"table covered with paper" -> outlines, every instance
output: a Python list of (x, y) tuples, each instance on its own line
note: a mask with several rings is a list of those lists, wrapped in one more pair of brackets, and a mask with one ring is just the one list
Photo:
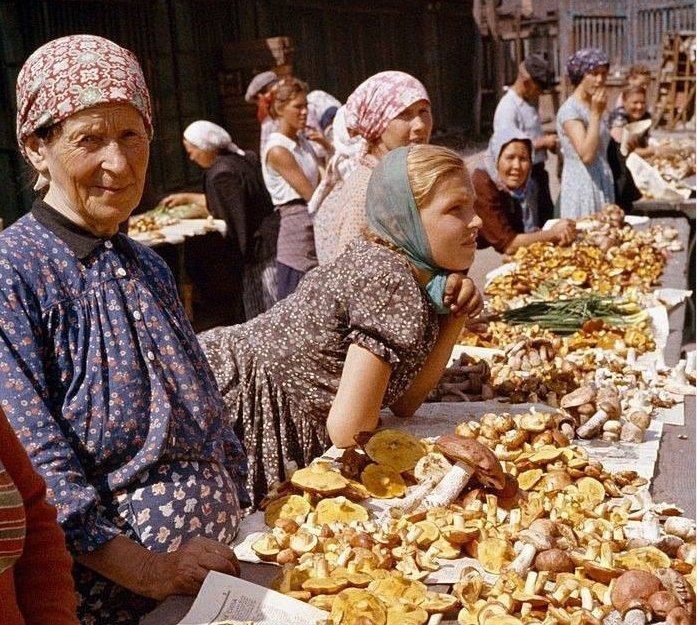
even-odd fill
[[(487, 289), (490, 305), (480, 327), (469, 327), (451, 357), (451, 366), (428, 401), (409, 419), (398, 419), (385, 409), (377, 433), (360, 437), (355, 449), (333, 449), (271, 492), (264, 509), (244, 518), (234, 547), (246, 582), (211, 572), (193, 606), (186, 600), (171, 600), (142, 622), (186, 625), (234, 623), (443, 623), (517, 625), (530, 622), (569, 623), (620, 619), (627, 608), (615, 596), (631, 570), (674, 579), (661, 582), (685, 610), (671, 584), (694, 584), (694, 475), (691, 489), (666, 502), (651, 486), (656, 475), (681, 480), (689, 469), (667, 458), (660, 446), (663, 431), (690, 432), (687, 450), (694, 456), (694, 351), (681, 360), (675, 337), (686, 292), (682, 281), (651, 280), (652, 263), (663, 257), (662, 272), (684, 269), (684, 233), (653, 230), (643, 239), (621, 225), (607, 229), (601, 223), (590, 226), (561, 266), (543, 249), (540, 258), (515, 257), (508, 271), (492, 273)], [(600, 286), (629, 319), (623, 326), (579, 318), (579, 329), (558, 335), (544, 328), (546, 311), (539, 312), (541, 325), (506, 323), (500, 292), (516, 292), (505, 300), (519, 308), (544, 297), (571, 302)], [(617, 272), (585, 264), (583, 243), (599, 233), (616, 239), (625, 252), (610, 255), (609, 263)], [(543, 280), (526, 263), (547, 266), (555, 280)], [(641, 260), (643, 281), (629, 278), (639, 265), (630, 263), (636, 252)], [(622, 275), (633, 284), (615, 285)], [(522, 271), (530, 285), (522, 290)]]

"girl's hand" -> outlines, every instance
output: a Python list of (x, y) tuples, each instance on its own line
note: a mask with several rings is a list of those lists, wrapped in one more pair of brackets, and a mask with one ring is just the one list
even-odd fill
[(448, 275), (443, 300), (445, 305), (448, 306), (453, 316), (459, 317), (464, 315), (469, 318), (474, 318), (480, 313), (483, 307), (483, 303), (481, 295), (471, 279), (459, 273), (452, 273)]
[(607, 93), (604, 87), (599, 87), (593, 94), (591, 98), (591, 110), (599, 115), (602, 115), (606, 108), (607, 104)]

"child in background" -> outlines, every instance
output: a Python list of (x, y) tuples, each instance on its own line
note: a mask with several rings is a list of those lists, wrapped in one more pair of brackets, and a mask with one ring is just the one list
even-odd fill
[(615, 108), (624, 107), (623, 92), (632, 87), (643, 87), (647, 92), (651, 82), (651, 70), (645, 65), (638, 64), (630, 66), (627, 76), (627, 85), (623, 91), (619, 94), (615, 103)]

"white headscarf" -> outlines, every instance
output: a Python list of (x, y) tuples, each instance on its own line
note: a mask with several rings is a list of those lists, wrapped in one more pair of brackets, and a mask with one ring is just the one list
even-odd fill
[(190, 124), (184, 131), (183, 135), (186, 140), (193, 145), (198, 148), (205, 151), (214, 151), (227, 150), (236, 153), (241, 156), (244, 156), (244, 151), (239, 148), (232, 140), (228, 132), (223, 128), (209, 121), (203, 120), (199, 120)]

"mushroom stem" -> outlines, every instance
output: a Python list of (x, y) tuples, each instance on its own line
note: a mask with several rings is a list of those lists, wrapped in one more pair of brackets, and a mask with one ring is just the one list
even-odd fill
[(516, 573), (520, 578), (525, 578), (531, 566), (537, 552), (536, 546), (528, 543), (525, 543), (516, 557), (511, 563), (507, 569)]
[(576, 430), (576, 435), (580, 438), (591, 438), (600, 431), (602, 427), (609, 417), (607, 412), (602, 409), (598, 409), (590, 419)]
[(436, 485), (432, 492), (423, 499), (423, 505), (427, 508), (431, 508), (441, 506), (446, 506), (451, 503), (456, 499), (468, 482), (474, 472), (474, 468), (462, 461), (458, 461), (452, 466), (448, 472)]
[(625, 613), (623, 620), (623, 625), (645, 625), (647, 622), (647, 617), (645, 611), (639, 608), (632, 608)]
[(391, 519), (397, 517), (401, 514), (407, 514), (417, 509), (424, 500), (426, 496), (433, 488), (437, 480), (434, 478), (429, 478), (417, 485), (410, 494), (405, 497), (400, 503), (392, 507), (381, 515), (378, 521), (378, 526), (383, 526)]

